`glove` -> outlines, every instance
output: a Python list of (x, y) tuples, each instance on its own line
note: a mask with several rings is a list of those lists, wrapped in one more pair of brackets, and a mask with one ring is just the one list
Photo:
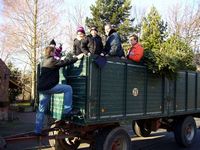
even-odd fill
[(85, 55), (83, 53), (80, 54), (76, 56), (79, 60)]

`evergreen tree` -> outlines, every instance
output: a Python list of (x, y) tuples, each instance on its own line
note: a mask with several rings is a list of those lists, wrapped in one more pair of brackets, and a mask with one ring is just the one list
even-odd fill
[[(7, 65), (11, 72), (10, 77), (10, 79), (19, 85), (22, 86), (21, 78), (22, 74), (22, 73), (17, 67), (16, 69), (10, 61)], [(16, 87), (18, 88), (9, 88), (9, 98), (11, 102), (15, 101), (16, 96), (20, 94), (22, 92), (22, 88), (20, 87)]]
[(133, 32), (133, 28), (131, 26), (133, 19), (129, 19), (130, 13), (130, 9), (132, 8), (131, 4), (131, 0), (96, 0), (96, 3), (90, 7), (92, 16), (92, 18), (86, 18), (86, 25), (89, 27), (93, 25), (97, 26), (97, 27), (99, 31), (100, 35), (104, 35), (104, 25), (109, 22), (110, 23), (116, 27), (120, 35), (123, 42), (127, 40), (127, 36), (132, 32)]
[(167, 23), (163, 23), (165, 22), (162, 20), (161, 21), (161, 17), (155, 7), (152, 7), (147, 17), (143, 18), (142, 25), (142, 34), (141, 38), (143, 46), (146, 49), (154, 49), (156, 50), (160, 49), (161, 44), (163, 43), (167, 36), (167, 31), (166, 33), (167, 27)]
[(145, 50), (144, 57), (144, 61), (147, 65), (148, 69), (153, 71), (154, 72), (160, 72), (160, 64), (157, 63), (157, 59), (158, 59), (163, 56), (160, 55), (160, 49), (162, 44), (166, 38), (167, 36), (167, 31), (166, 33), (167, 28), (167, 24), (162, 20), (161, 21), (161, 17), (155, 7), (152, 7), (147, 17), (143, 18), (141, 30), (141, 43)]
[[(179, 35), (174, 35), (170, 36), (164, 44), (163, 42), (161, 54), (163, 58), (163, 60), (158, 64), (162, 64), (163, 65), (162, 68), (168, 68), (169, 71), (174, 72), (178, 71), (179, 70), (188, 70), (186, 69), (192, 70), (196, 70), (196, 68), (194, 64), (194, 53), (190, 45), (182, 39), (181, 38)], [(162, 63), (165, 62), (167, 63)], [(166, 61), (163, 61), (164, 60)]]
[(164, 23), (164, 22), (161, 18), (155, 7), (152, 7), (149, 14), (148, 14), (146, 18), (143, 19), (142, 26), (142, 44), (145, 50), (144, 58), (144, 62), (145, 62), (149, 70), (150, 70), (157, 74), (162, 75), (164, 74), (170, 77), (179, 70), (189, 69), (191, 70), (195, 70), (195, 68), (193, 64), (193, 60), (194, 54), (191, 48), (188, 43), (181, 39), (180, 36), (176, 35), (171, 35), (173, 36), (168, 37), (167, 28), (167, 23)]

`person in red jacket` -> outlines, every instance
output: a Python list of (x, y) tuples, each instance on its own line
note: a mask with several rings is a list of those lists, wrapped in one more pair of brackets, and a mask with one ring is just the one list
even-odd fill
[(131, 47), (128, 52), (127, 58), (135, 62), (138, 62), (138, 64), (141, 60), (144, 54), (144, 49), (138, 42), (138, 36), (134, 34), (130, 36), (129, 39), (131, 46)]

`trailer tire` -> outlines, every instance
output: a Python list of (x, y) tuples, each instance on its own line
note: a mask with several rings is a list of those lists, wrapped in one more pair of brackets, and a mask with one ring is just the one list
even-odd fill
[[(71, 138), (57, 139), (57, 143), (58, 141), (60, 148), (61, 146), (63, 150), (77, 150), (81, 142), (80, 138), (78, 137), (73, 137)], [(58, 135), (60, 134), (64, 134), (61, 132), (59, 132)]]
[[(76, 137), (72, 138), (68, 139), (69, 138), (61, 139), (50, 139), (49, 142), (50, 146), (55, 148), (55, 150), (77, 150), (77, 149), (79, 146), (81, 142), (80, 143), (80, 138)], [(63, 134), (63, 132), (61, 131), (53, 131), (49, 132), (50, 137), (52, 135), (56, 135)], [(52, 127), (51, 125), (51, 128), (55, 126), (54, 124)]]
[(183, 147), (187, 147), (191, 145), (194, 142), (196, 134), (196, 123), (194, 119), (192, 118), (194, 117), (189, 116), (188, 117), (180, 119), (179, 119), (175, 125), (174, 134), (177, 144), (178, 144)]
[(136, 121), (138, 122), (134, 121), (133, 120), (132, 127), (134, 132), (137, 136), (142, 137), (148, 137), (151, 133), (151, 129), (147, 127), (150, 127), (143, 121)]
[(117, 127), (115, 128), (109, 132), (110, 133), (106, 136), (103, 146), (103, 150), (116, 150), (114, 149), (121, 150), (131, 150), (131, 142), (130, 137), (125, 129), (121, 127)]
[(98, 131), (94, 137), (93, 139), (95, 140), (91, 143), (90, 144), (90, 150), (102, 150), (103, 149), (103, 145), (105, 141), (106, 137), (112, 129), (113, 128), (106, 128), (102, 129), (98, 130)]
[[(60, 145), (57, 140), (53, 139), (49, 139), (49, 144), (53, 149), (57, 150), (60, 146)], [(58, 135), (58, 131), (51, 131), (50, 133), (49, 131), (49, 136)], [(56, 126), (54, 125), (53, 125), (49, 128), (53, 128)], [(64, 150), (62, 149), (60, 148), (60, 150)]]

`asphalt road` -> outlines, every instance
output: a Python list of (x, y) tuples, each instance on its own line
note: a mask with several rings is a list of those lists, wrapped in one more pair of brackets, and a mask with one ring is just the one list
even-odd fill
[[(135, 137), (131, 138), (132, 144), (132, 149), (135, 150), (200, 150), (200, 129), (198, 129), (197, 131), (197, 135), (194, 144), (187, 148), (182, 148), (178, 145), (177, 144), (174, 138), (174, 136), (173, 132), (167, 132), (163, 130), (160, 130), (157, 132), (152, 133), (150, 136), (145, 138), (133, 136)], [(87, 148), (80, 148), (80, 150), (90, 150)], [(129, 133), (132, 137), (133, 135), (132, 131), (131, 130)]]
[(151, 136), (146, 138), (142, 138), (136, 137), (132, 139), (132, 148), (135, 150), (199, 150), (200, 148), (200, 129), (198, 129), (197, 136), (193, 145), (190, 146), (192, 147), (186, 148), (182, 148), (178, 146), (174, 138), (174, 134), (171, 132), (159, 132), (151, 134)]
[[(173, 132), (165, 132), (164, 130), (160, 130), (157, 132), (152, 133), (150, 136), (145, 138), (133, 136), (133, 135), (132, 131), (129, 132), (133, 138), (131, 139), (132, 141), (132, 149), (135, 150), (178, 150), (196, 150), (200, 149), (200, 129), (197, 130), (197, 135), (194, 144), (190, 146), (192, 147), (186, 148), (182, 148), (177, 145), (175, 140), (174, 137)], [(8, 146), (5, 150), (19, 150), (17, 149), (24, 150), (22, 149), (31, 150), (35, 149), (34, 150), (38, 149), (45, 150), (54, 150), (53, 146), (52, 148), (47, 141), (42, 143), (35, 141), (37, 142), (33, 142), (29, 141), (31, 142), (18, 142), (14, 144)], [(89, 144), (81, 144), (81, 147), (80, 145), (79, 150), (89, 150), (88, 145)]]
[[(131, 128), (127, 126), (127, 130), (132, 138), (132, 146), (133, 150), (184, 150), (200, 150), (200, 129), (198, 129), (197, 130), (197, 135), (194, 144), (190, 146), (192, 147), (186, 148), (180, 148), (176, 143), (173, 132), (167, 132), (164, 130), (158, 130), (158, 132), (153, 132), (149, 137), (145, 138), (138, 137), (134, 136)], [(19, 120), (17, 121), (6, 124), (1, 124), (0, 122), (0, 134), (3, 135), (7, 135), (15, 133), (20, 133), (23, 131), (29, 131), (34, 128), (34, 116), (36, 116), (32, 113), (30, 113), (25, 114), (19, 114)], [(53, 150), (54, 148), (49, 145), (48, 141), (44, 141), (42, 144), (40, 141), (24, 141), (22, 142), (18, 142), (7, 145), (7, 148), (4, 150), (39, 150), (37, 149), (46, 150)], [(89, 150), (87, 144), (83, 144), (82, 143), (78, 150)], [(200, 124), (200, 119), (198, 119), (197, 122), (197, 127), (199, 128)], [(24, 122), (20, 121), (20, 117), (21, 119), (22, 117)]]

